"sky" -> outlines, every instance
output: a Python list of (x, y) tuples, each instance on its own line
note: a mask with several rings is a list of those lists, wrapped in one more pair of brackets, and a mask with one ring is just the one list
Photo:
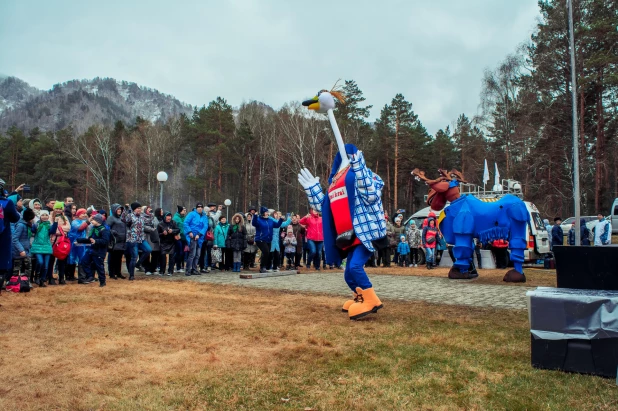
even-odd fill
[(398, 93), (404, 95), (430, 134), (453, 123), (462, 112), (471, 117), (477, 114), (483, 70), (495, 67), (532, 34), (539, 14), (536, 0), (410, 0), (270, 1), (266, 0), (188, 1), (101, 1), (0, 1), (0, 74), (16, 76), (38, 88), (49, 89), (55, 84), (74, 79), (107, 77), (134, 82), (172, 95), (189, 104), (202, 106), (220, 96), (236, 107), (244, 101), (259, 100), (277, 109), (287, 102), (303, 100), (321, 89), (329, 89), (338, 79), (355, 80), (367, 99), (366, 104), (373, 105), (370, 121), (378, 117), (380, 109)]

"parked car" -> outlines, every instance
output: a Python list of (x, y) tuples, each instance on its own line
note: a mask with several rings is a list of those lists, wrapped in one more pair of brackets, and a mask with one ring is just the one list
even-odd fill
[[(575, 218), (576, 217), (569, 217), (562, 222), (561, 227), (563, 231), (563, 236), (567, 236), (570, 229)], [(598, 220), (597, 216), (582, 216), (580, 217), (585, 219), (587, 228), (590, 230), (595, 226)], [(578, 226), (579, 228), (579, 224), (575, 224)]]

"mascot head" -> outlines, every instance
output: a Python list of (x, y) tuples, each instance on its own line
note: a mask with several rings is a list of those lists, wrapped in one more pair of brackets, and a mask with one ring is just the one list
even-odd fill
[(311, 99), (310, 99), (303, 102), (302, 105), (308, 107), (309, 110), (315, 111), (319, 113), (326, 113), (330, 110), (335, 109), (335, 99), (341, 103), (345, 102), (345, 98), (343, 94), (339, 91), (333, 89), (332, 91), (322, 90), (319, 93)]

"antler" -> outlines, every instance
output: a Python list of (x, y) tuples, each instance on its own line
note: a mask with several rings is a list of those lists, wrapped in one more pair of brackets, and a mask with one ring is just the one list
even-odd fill
[(430, 179), (426, 177), (425, 172), (416, 168), (410, 173), (415, 176), (417, 180), (422, 181), (429, 185), (445, 181), (451, 181), (449, 180), (443, 176), (441, 176), (434, 180), (430, 180)]
[(456, 169), (452, 169), (449, 174), (455, 179), (463, 183), (468, 183), (465, 179), (463, 174), (457, 170)]

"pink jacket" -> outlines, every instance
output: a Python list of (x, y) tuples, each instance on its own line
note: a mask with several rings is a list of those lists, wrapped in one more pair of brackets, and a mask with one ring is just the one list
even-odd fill
[(310, 215), (302, 218), (299, 222), (303, 226), (307, 227), (306, 239), (314, 241), (322, 241), (324, 240), (322, 220), (322, 217), (315, 215)]

